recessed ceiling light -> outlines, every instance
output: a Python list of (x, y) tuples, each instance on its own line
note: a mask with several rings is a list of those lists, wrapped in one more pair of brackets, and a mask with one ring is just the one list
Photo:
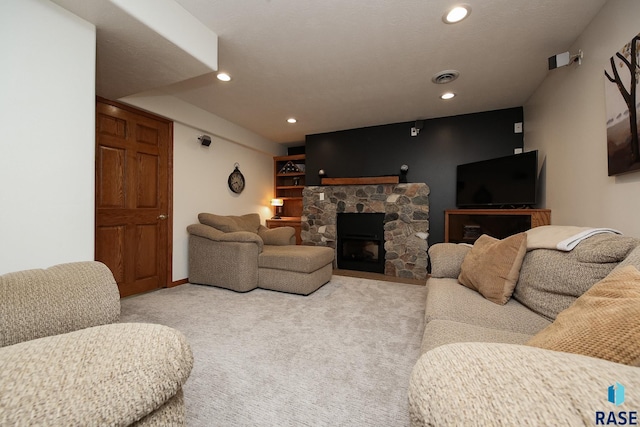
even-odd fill
[(453, 98), (457, 95), (454, 94), (456, 93), (448, 92), (441, 95), (440, 98), (444, 100), (448, 100)]
[(221, 72), (217, 74), (217, 78), (222, 81), (227, 82), (231, 80), (231, 77), (227, 73)]
[(288, 120), (287, 118), (287, 122), (291, 124), (293, 124), (297, 122), (297, 119), (293, 118), (289, 118)]
[(468, 17), (471, 12), (470, 6), (466, 5), (460, 5), (451, 9), (444, 14), (442, 19), (444, 23), (451, 24), (456, 23), (461, 21), (467, 17)]

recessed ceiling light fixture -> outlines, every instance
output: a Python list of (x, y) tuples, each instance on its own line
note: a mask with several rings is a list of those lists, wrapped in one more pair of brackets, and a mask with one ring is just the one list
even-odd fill
[(441, 95), (440, 98), (444, 100), (448, 100), (453, 98), (457, 95), (456, 94), (452, 92), (448, 92)]
[(220, 81), (227, 82), (231, 80), (231, 78), (229, 74), (222, 72), (221, 72), (217, 74), (217, 77)]
[(471, 7), (467, 5), (458, 5), (449, 10), (443, 15), (442, 19), (444, 23), (449, 24), (457, 23), (461, 21), (470, 15), (471, 11)]
[(287, 119), (287, 122), (291, 124), (297, 123), (297, 119), (296, 119), (292, 117), (292, 118)]

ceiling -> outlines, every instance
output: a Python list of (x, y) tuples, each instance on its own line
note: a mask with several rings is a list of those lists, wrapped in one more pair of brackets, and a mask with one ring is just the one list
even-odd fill
[[(523, 105), (547, 75), (547, 57), (568, 50), (607, 0), (464, 0), (473, 10), (468, 18), (457, 24), (443, 24), (442, 15), (458, 2), (454, 0), (226, 0), (174, 0), (218, 35), (219, 70), (231, 74), (232, 80), (226, 83), (218, 81), (212, 71), (133, 19), (122, 16), (107, 0), (53, 0), (97, 26), (98, 59), (97, 94), (110, 98), (119, 97), (154, 88), (174, 96), (252, 131), (274, 142), (293, 145), (304, 141), (305, 135), (347, 129), (486, 111)], [(435, 72), (457, 69), (461, 76), (451, 84), (437, 85), (430, 81)], [(454, 91), (458, 96), (446, 102), (438, 98), (444, 91)], [(146, 59), (136, 61), (134, 57), (145, 52)], [(298, 123), (287, 124), (288, 117), (296, 117)], [(126, 62), (117, 59), (128, 54)]]

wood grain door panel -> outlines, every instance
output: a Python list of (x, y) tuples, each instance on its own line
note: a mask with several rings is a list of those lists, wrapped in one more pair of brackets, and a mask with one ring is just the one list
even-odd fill
[(136, 253), (135, 280), (141, 280), (157, 276), (161, 273), (158, 270), (157, 254), (154, 248), (158, 245), (159, 237), (159, 226), (156, 222), (149, 224), (138, 224), (136, 227)]
[(124, 263), (124, 253), (126, 225), (115, 225), (113, 226), (103, 226), (97, 227), (96, 234), (96, 259), (106, 264), (110, 269), (114, 276), (116, 282), (120, 283), (125, 281)]
[(99, 146), (97, 154), (97, 168), (100, 175), (97, 181), (99, 185), (97, 192), (98, 197), (97, 202), (98, 208), (125, 208), (125, 185), (126, 187), (125, 160), (126, 152), (124, 148), (119, 148), (103, 146)]
[(158, 194), (160, 190), (159, 173), (160, 163), (161, 159), (158, 155), (145, 153), (138, 153), (137, 157), (136, 180), (137, 184), (136, 201), (136, 208), (160, 208), (161, 199)]
[(170, 275), (170, 182), (172, 123), (168, 121), (111, 101), (99, 100), (96, 107), (96, 259), (106, 264), (113, 271), (122, 297), (167, 286)]
[(127, 132), (127, 124), (126, 120), (121, 119), (108, 114), (104, 114), (98, 113), (96, 121), (97, 128), (97, 132), (101, 135), (106, 136), (111, 136), (116, 138), (125, 139)]

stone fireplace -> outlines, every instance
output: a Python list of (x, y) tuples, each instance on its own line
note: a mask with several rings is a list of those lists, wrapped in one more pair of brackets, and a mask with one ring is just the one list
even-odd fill
[(338, 240), (337, 219), (338, 213), (383, 213), (384, 243), (384, 275), (414, 279), (425, 279), (427, 275), (427, 242), (429, 227), (429, 187), (423, 183), (396, 184), (309, 186), (303, 190), (303, 209), (301, 221), (301, 235), (303, 244), (327, 246), (336, 249)]

